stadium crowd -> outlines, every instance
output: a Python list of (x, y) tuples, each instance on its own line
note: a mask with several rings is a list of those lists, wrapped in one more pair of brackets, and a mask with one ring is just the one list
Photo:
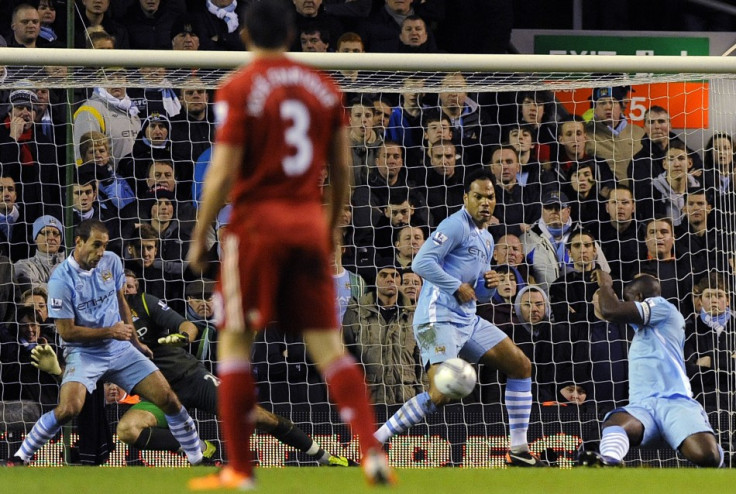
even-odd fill
[[(375, 402), (398, 405), (420, 392), (427, 383), (412, 330), (413, 312), (423, 280), (410, 269), (413, 258), (439, 222), (462, 207), (465, 176), (485, 167), (495, 175), (495, 202), (489, 229), (496, 243), (491, 264), (502, 279), (490, 303), (479, 306), (478, 314), (500, 327), (532, 361), (535, 402), (540, 406), (572, 405), (600, 416), (626, 402), (629, 329), (602, 318), (593, 270), (610, 272), (620, 293), (623, 285), (645, 272), (661, 279), (663, 295), (678, 307), (687, 321), (686, 359), (695, 397), (708, 409), (733, 408), (735, 342), (731, 312), (735, 207), (733, 138), (717, 131), (703, 149), (693, 150), (671, 128), (671, 108), (651, 106), (640, 128), (625, 117), (630, 88), (619, 86), (591, 89), (589, 112), (570, 116), (550, 92), (479, 93), (469, 90), (464, 74), (450, 73), (442, 81), (447, 90), (434, 94), (424, 91), (421, 77), (407, 76), (401, 94), (350, 94), (344, 105), (352, 152), (351, 201), (346, 206), (334, 260), (338, 311), (346, 345), (363, 366)], [(0, 95), (0, 352), (3, 429), (29, 426), (58, 400), (58, 382), (33, 366), (31, 353), (35, 346), (59, 342), (47, 313), (46, 283), (52, 270), (68, 256), (66, 232), (87, 218), (101, 219), (110, 231), (110, 250), (120, 255), (142, 293), (153, 295), (200, 328), (187, 348), (213, 373), (216, 367), (213, 289), (220, 252), (218, 237), (228, 223), (227, 206), (211, 229), (211, 269), (204, 279), (189, 271), (186, 256), (214, 136), (212, 96), (194, 71), (186, 77), (186, 89), (167, 89), (165, 69), (115, 70), (104, 86), (79, 91), (71, 106), (75, 163), (72, 183), (66, 180), (66, 95), (25, 81)], [(442, 0), (384, 0), (294, 0), (299, 32), (294, 51), (381, 52), (505, 52), (510, 29), (468, 29), (466, 10), (494, 2), (466, 2), (455, 12)], [(135, 1), (83, 0), (77, 3), (74, 47), (96, 49), (242, 50), (234, 0), (181, 0)], [(299, 342), (275, 321), (255, 345), (254, 363), (263, 401), (326, 403), (326, 392)], [(0, 44), (24, 48), (66, 46), (61, 0), (40, 0), (34, 3), (12, 2)], [(502, 381), (493, 370), (480, 368), (484, 383), (468, 400), (500, 403)], [(360, 81), (364, 73), (341, 72), (339, 81)], [(3, 77), (14, 77), (10, 66)]]

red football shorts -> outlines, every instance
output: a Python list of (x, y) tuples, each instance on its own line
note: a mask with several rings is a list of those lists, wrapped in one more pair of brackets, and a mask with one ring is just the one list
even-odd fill
[(250, 211), (248, 217), (243, 219), (232, 217), (220, 240), (222, 249), (220, 288), (224, 310), (219, 320), (220, 328), (232, 331), (241, 331), (246, 327), (252, 330), (261, 330), (270, 322), (277, 321), (283, 331), (301, 331), (305, 329), (337, 329), (336, 298), (330, 258), (327, 230), (321, 207), (308, 208), (296, 204), (283, 214), (275, 215), (274, 206), (268, 207), (262, 204)]

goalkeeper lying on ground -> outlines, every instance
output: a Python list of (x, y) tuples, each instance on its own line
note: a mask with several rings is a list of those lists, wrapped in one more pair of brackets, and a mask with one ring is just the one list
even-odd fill
[[(149, 346), (154, 354), (153, 361), (159, 368), (185, 407), (195, 408), (217, 414), (217, 388), (220, 380), (208, 371), (184, 346), (196, 339), (198, 330), (195, 325), (168, 307), (164, 302), (149, 294), (137, 292), (137, 284), (126, 272), (126, 296), (140, 340)], [(177, 451), (180, 446), (169, 430), (163, 412), (150, 402), (142, 401), (129, 409), (122, 417), (116, 429), (120, 441), (142, 450), (164, 450)], [(282, 442), (312, 457), (321, 465), (350, 466), (357, 464), (346, 458), (328, 453), (289, 420), (256, 406), (256, 426), (260, 431), (270, 434)], [(38, 368), (53, 375), (60, 376), (62, 372), (55, 353), (49, 345), (39, 345), (32, 351), (32, 359)], [(203, 441), (203, 453), (206, 458), (212, 458), (216, 448), (208, 441)]]

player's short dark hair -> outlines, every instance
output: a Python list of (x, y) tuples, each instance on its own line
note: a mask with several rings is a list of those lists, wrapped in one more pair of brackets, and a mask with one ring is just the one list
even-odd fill
[(633, 293), (640, 292), (643, 298), (657, 297), (661, 295), (661, 287), (659, 282), (653, 274), (642, 272), (626, 285), (624, 292), (627, 293)]
[(485, 168), (476, 171), (467, 176), (464, 183), (464, 189), (465, 193), (468, 193), (473, 182), (480, 180), (490, 180), (494, 186), (494, 188), (496, 184), (495, 177), (491, 171)]
[(428, 232), (426, 227), (411, 224), (407, 224), (399, 227), (394, 227), (392, 234), (392, 243), (395, 245), (398, 241), (400, 237), (402, 231), (407, 228), (416, 229), (421, 230), (424, 240), (426, 241), (428, 237)]
[(557, 130), (557, 136), (559, 137), (562, 131), (563, 125), (567, 123), (581, 123), (583, 127), (583, 131), (587, 133), (585, 126), (586, 122), (580, 115), (572, 114), (567, 117), (562, 119), (558, 122), (556, 126)]
[(89, 238), (93, 230), (104, 233), (109, 233), (108, 229), (103, 222), (95, 218), (91, 218), (82, 221), (76, 228), (75, 233), (75, 237), (79, 237), (82, 241), (86, 242)]
[(299, 30), (299, 35), (304, 34), (317, 34), (322, 42), (326, 44), (330, 43), (331, 39), (329, 30), (325, 23), (318, 21), (314, 21), (304, 24)]
[(730, 288), (726, 278), (720, 273), (714, 270), (702, 276), (697, 282), (694, 287), (694, 293), (696, 287), (699, 294), (702, 294), (707, 289), (720, 289), (728, 293), (730, 292)]
[(688, 197), (694, 195), (702, 195), (705, 197), (707, 204), (713, 206), (714, 202), (713, 194), (712, 194), (711, 190), (707, 189), (703, 187), (689, 187), (686, 191), (684, 195), (685, 203)]
[(254, 44), (262, 48), (278, 48), (288, 43), (295, 30), (295, 18), (293, 6), (284, 0), (256, 0), (249, 5), (245, 11), (243, 24)]
[(423, 112), (421, 116), (422, 126), (426, 130), (430, 123), (436, 122), (447, 121), (451, 126), (451, 119), (445, 114), (438, 110), (430, 109)]

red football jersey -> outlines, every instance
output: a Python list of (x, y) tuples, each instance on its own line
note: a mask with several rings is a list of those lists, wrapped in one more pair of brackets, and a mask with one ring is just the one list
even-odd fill
[(284, 200), (301, 204), (321, 202), (319, 183), (320, 174), (327, 161), (331, 141), (334, 133), (344, 122), (341, 94), (330, 77), (311, 68), (289, 60), (285, 57), (257, 59), (231, 76), (217, 92), (215, 108), (218, 124), (216, 141), (244, 147), (244, 158), (230, 198), (236, 207), (268, 200)]

